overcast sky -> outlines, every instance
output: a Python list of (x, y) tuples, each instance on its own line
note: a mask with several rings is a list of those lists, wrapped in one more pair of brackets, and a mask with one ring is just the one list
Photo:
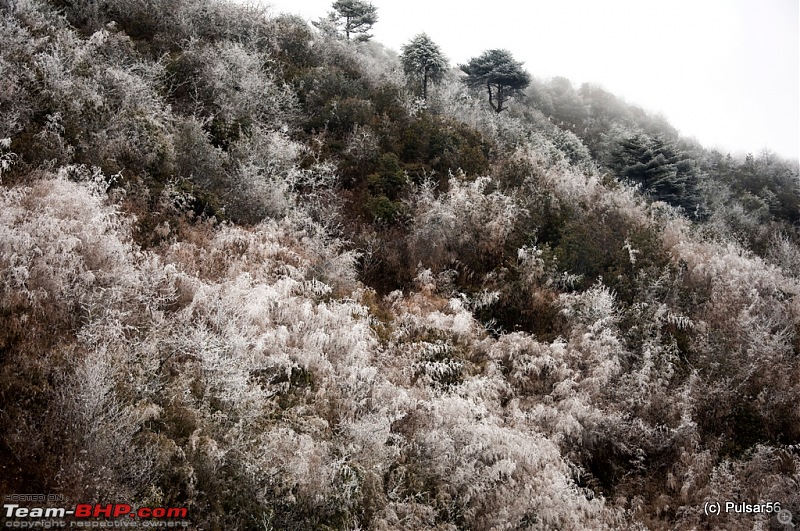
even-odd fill
[[(453, 64), (462, 63), (490, 48), (507, 48), (539, 80), (561, 75), (572, 80), (577, 89), (583, 82), (597, 83), (613, 93), (648, 110), (663, 113), (683, 135), (695, 137), (706, 146), (733, 152), (759, 152), (765, 147), (790, 158), (800, 157), (800, 16), (798, 0), (530, 0), (526, 2), (430, 0), (373, 0), (380, 18), (372, 30), (376, 40), (396, 50), (418, 33), (425, 31), (439, 45)], [(313, 21), (327, 14), (333, 0), (267, 0), (275, 13), (290, 12)]]

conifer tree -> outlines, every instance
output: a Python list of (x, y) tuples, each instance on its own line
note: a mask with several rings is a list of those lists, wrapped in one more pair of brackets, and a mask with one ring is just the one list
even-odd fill
[(408, 44), (403, 45), (401, 59), (406, 76), (421, 84), (423, 98), (427, 99), (428, 82), (435, 83), (440, 82), (449, 64), (437, 44), (433, 42), (427, 34), (421, 33), (413, 38)]
[(334, 11), (329, 15), (329, 19), (342, 29), (348, 41), (353, 34), (355, 40), (362, 42), (369, 40), (372, 36), (369, 32), (378, 19), (377, 12), (377, 8), (371, 3), (361, 0), (336, 0), (332, 5)]
[(699, 201), (696, 190), (696, 177), (692, 170), (691, 160), (681, 155), (672, 144), (659, 137), (652, 138), (643, 134), (637, 134), (620, 141), (612, 160), (611, 166), (620, 177), (642, 185), (643, 189), (654, 198), (682, 208), (690, 215), (694, 213)]
[(465, 81), (467, 85), (473, 88), (485, 87), (488, 91), (489, 103), (498, 114), (507, 108), (504, 105), (507, 100), (529, 85), (531, 79), (529, 73), (522, 68), (522, 62), (516, 61), (508, 50), (496, 49), (484, 51), (480, 56), (471, 59), (467, 65), (459, 65), (460, 69), (467, 74)]

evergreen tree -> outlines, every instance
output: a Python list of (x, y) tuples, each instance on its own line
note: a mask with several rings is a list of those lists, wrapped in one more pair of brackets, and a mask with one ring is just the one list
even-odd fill
[(472, 58), (468, 64), (459, 66), (461, 70), (467, 74), (465, 81), (472, 88), (487, 87), (489, 102), (493, 109), (498, 113), (505, 109), (504, 103), (515, 94), (529, 85), (531, 79), (529, 74), (522, 67), (523, 63), (515, 60), (509, 51), (501, 49), (486, 50), (478, 57)]
[(377, 13), (377, 9), (373, 4), (360, 0), (336, 0), (332, 5), (334, 11), (329, 14), (328, 21), (341, 28), (345, 35), (347, 40), (350, 40), (351, 34), (355, 36), (355, 40), (363, 42), (368, 40), (373, 36), (369, 32), (378, 19)]
[(636, 134), (630, 137), (620, 140), (617, 148), (612, 157), (611, 167), (615, 170), (619, 177), (642, 185), (643, 189), (654, 199), (666, 202), (674, 206), (682, 207), (688, 214), (694, 215), (699, 203), (696, 187), (696, 180), (691, 159), (682, 156), (673, 145), (658, 137), (652, 138), (644, 134)]
[(440, 82), (448, 65), (447, 60), (436, 43), (431, 40), (427, 34), (423, 33), (414, 37), (409, 43), (402, 46), (401, 58), (405, 74), (421, 84), (423, 98), (427, 100), (427, 88), (429, 82), (434, 83)]

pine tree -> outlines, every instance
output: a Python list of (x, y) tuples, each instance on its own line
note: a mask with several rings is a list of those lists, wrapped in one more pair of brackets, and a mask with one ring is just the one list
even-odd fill
[(373, 4), (360, 0), (337, 0), (331, 5), (335, 11), (329, 15), (329, 19), (342, 28), (347, 40), (350, 40), (351, 34), (356, 35), (355, 40), (362, 42), (369, 40), (372, 36), (368, 33), (372, 27), (378, 20), (377, 9)]
[(619, 141), (617, 150), (613, 153), (611, 166), (620, 177), (634, 183), (641, 184), (644, 190), (654, 199), (666, 202), (674, 206), (682, 207), (688, 214), (694, 215), (699, 203), (696, 187), (697, 178), (693, 171), (692, 160), (682, 156), (672, 144), (659, 137), (652, 138), (644, 134), (637, 134)]
[(438, 45), (431, 40), (424, 32), (413, 38), (408, 44), (403, 44), (401, 58), (405, 74), (411, 79), (421, 83), (423, 99), (427, 99), (427, 88), (429, 82), (434, 83), (440, 82), (448, 65), (447, 59), (442, 53)]
[(468, 64), (459, 66), (461, 70), (467, 74), (465, 81), (471, 88), (480, 88), (485, 86), (488, 92), (489, 102), (493, 109), (498, 113), (506, 109), (503, 104), (518, 92), (528, 86), (531, 79), (529, 74), (522, 67), (522, 62), (516, 61), (508, 50), (496, 49), (486, 51), (476, 58), (472, 58)]

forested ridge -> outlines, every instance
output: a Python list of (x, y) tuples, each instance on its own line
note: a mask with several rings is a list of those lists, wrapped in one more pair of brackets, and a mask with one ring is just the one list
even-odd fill
[(678, 134), (669, 123), (594, 85), (536, 78), (536, 65), (517, 63), (511, 50), (481, 50), (467, 65), (453, 65), (428, 35), (415, 35), (396, 53), (367, 34), (378, 15), (359, 0), (337, 0), (328, 16), (313, 23), (248, 5), (212, 0), (0, 0), (0, 493), (58, 492), (74, 503), (127, 503), (140, 507), (187, 507), (192, 528), (205, 530), (340, 529), (785, 529), (773, 513), (707, 515), (706, 502), (777, 503), (800, 519), (800, 183), (798, 163), (767, 151), (740, 157), (712, 150)]

